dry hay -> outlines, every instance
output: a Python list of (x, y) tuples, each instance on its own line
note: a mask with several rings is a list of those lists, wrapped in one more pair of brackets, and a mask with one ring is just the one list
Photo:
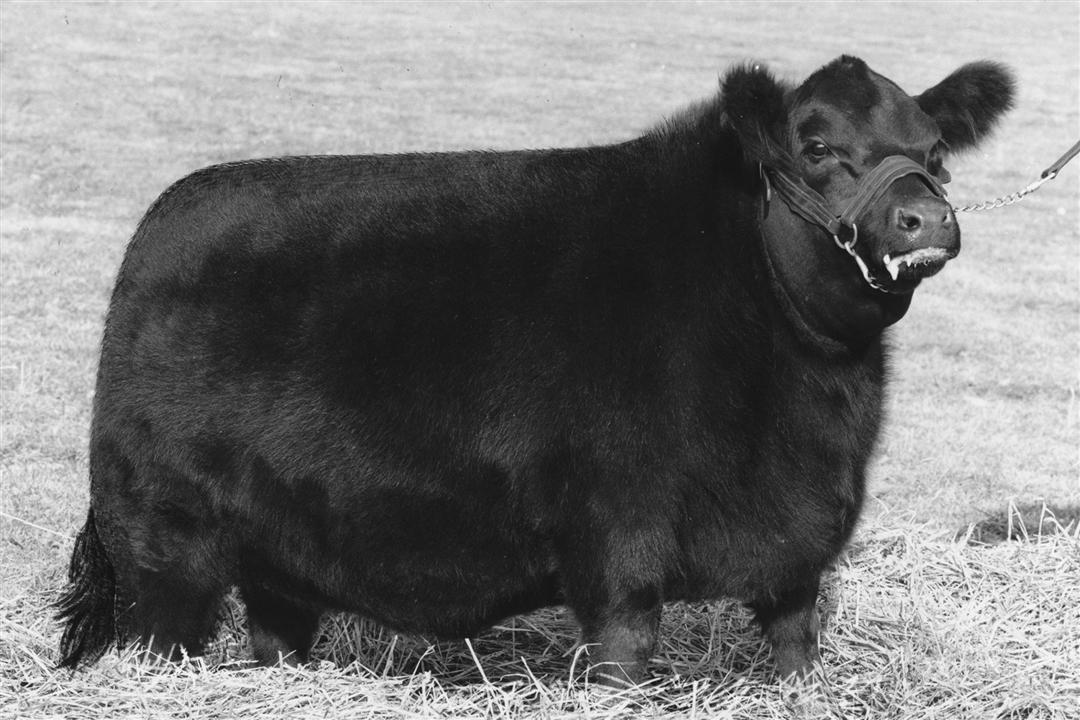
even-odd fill
[(1080, 505), (1071, 504), (1048, 506), (1045, 501), (1018, 504), (1010, 503), (1006, 512), (989, 517), (962, 530), (956, 537), (962, 537), (972, 544), (991, 544), (1008, 540), (1028, 541), (1033, 537), (1038, 537), (1050, 532), (1056, 532), (1059, 528), (1069, 532), (1080, 526)]
[[(147, 663), (131, 652), (107, 655), (96, 667), (75, 673), (53, 670), (57, 632), (43, 608), (55, 595), (61, 572), (41, 576), (25, 593), (4, 602), (0, 716), (23, 718), (229, 718), (626, 717), (788, 718), (773, 679), (767, 650), (742, 607), (728, 602), (668, 605), (664, 614), (661, 643), (651, 684), (619, 693), (589, 686), (579, 675), (584, 662), (572, 619), (560, 608), (515, 619), (469, 642), (430, 644), (420, 639), (400, 637), (369, 623), (342, 616), (327, 618), (315, 655), (320, 660), (310, 668), (247, 668), (242, 606), (232, 597), (226, 607), (221, 636), (207, 657), (167, 667)], [(992, 545), (973, 545), (969, 534), (954, 541), (914, 525), (865, 528), (826, 580), (820, 603), (824, 623), (823, 652), (839, 717), (1057, 719), (1080, 718), (1080, 528), (1062, 526), (1044, 511), (1040, 534)]]

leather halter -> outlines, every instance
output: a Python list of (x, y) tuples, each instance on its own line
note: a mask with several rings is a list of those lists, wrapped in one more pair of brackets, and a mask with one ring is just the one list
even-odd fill
[[(894, 181), (911, 174), (921, 177), (936, 196), (944, 198), (946, 194), (944, 187), (923, 167), (906, 156), (894, 155), (885, 158), (860, 179), (855, 195), (839, 215), (832, 211), (824, 197), (806, 183), (803, 179), (773, 167), (759, 166), (765, 189), (765, 203), (771, 200), (771, 187), (775, 186), (780, 196), (791, 210), (805, 220), (823, 228), (833, 237), (836, 244), (853, 258), (867, 283), (876, 290), (888, 292), (872, 275), (864, 260), (855, 251), (858, 234), (857, 219), (883, 196)], [(840, 238), (846, 227), (851, 232), (847, 241)]]

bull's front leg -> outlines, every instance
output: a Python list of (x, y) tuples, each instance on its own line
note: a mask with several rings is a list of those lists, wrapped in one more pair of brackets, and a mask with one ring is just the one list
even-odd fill
[(749, 603), (764, 634), (770, 643), (785, 701), (798, 715), (808, 717), (827, 717), (831, 702), (819, 650), (820, 623), (816, 606), (819, 582), (815, 581), (805, 586), (784, 591), (772, 598)]
[(578, 605), (575, 612), (581, 625), (581, 643), (587, 647), (590, 676), (602, 684), (614, 687), (623, 687), (640, 683), (646, 679), (648, 662), (656, 650), (662, 606), (662, 599), (658, 590), (646, 586), (631, 590), (605, 592), (603, 601)]

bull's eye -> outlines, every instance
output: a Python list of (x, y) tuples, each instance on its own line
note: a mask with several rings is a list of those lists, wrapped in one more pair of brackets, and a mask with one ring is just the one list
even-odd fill
[(808, 144), (804, 150), (804, 154), (813, 162), (818, 162), (829, 156), (831, 152), (828, 146), (819, 141), (813, 141)]
[(930, 151), (926, 164), (927, 170), (930, 174), (936, 176), (941, 183), (948, 183), (951, 178), (949, 172), (945, 169), (943, 165), (947, 148), (943, 141), (939, 141)]
[(948, 183), (951, 179), (951, 175), (944, 167), (943, 162), (944, 158), (939, 155), (931, 157), (927, 164), (927, 169), (929, 173), (937, 178), (943, 184)]

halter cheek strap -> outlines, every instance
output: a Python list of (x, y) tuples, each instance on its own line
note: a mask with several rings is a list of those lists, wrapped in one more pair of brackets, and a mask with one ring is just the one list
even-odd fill
[[(893, 182), (907, 175), (918, 175), (936, 196), (945, 197), (946, 193), (943, 186), (920, 165), (905, 156), (895, 155), (885, 158), (860, 179), (855, 195), (840, 214), (834, 213), (823, 196), (807, 184), (803, 179), (780, 170), (762, 165), (760, 169), (766, 192), (766, 204), (771, 197), (771, 187), (775, 186), (778, 193), (790, 209), (805, 220), (823, 228), (832, 236), (837, 245), (851, 256), (868, 284), (875, 289), (886, 292), (885, 288), (874, 278), (865, 262), (854, 249), (859, 236), (856, 220), (869, 208), (881, 199)], [(841, 234), (848, 234), (844, 228), (850, 229), (850, 238), (845, 241), (840, 240)]]

